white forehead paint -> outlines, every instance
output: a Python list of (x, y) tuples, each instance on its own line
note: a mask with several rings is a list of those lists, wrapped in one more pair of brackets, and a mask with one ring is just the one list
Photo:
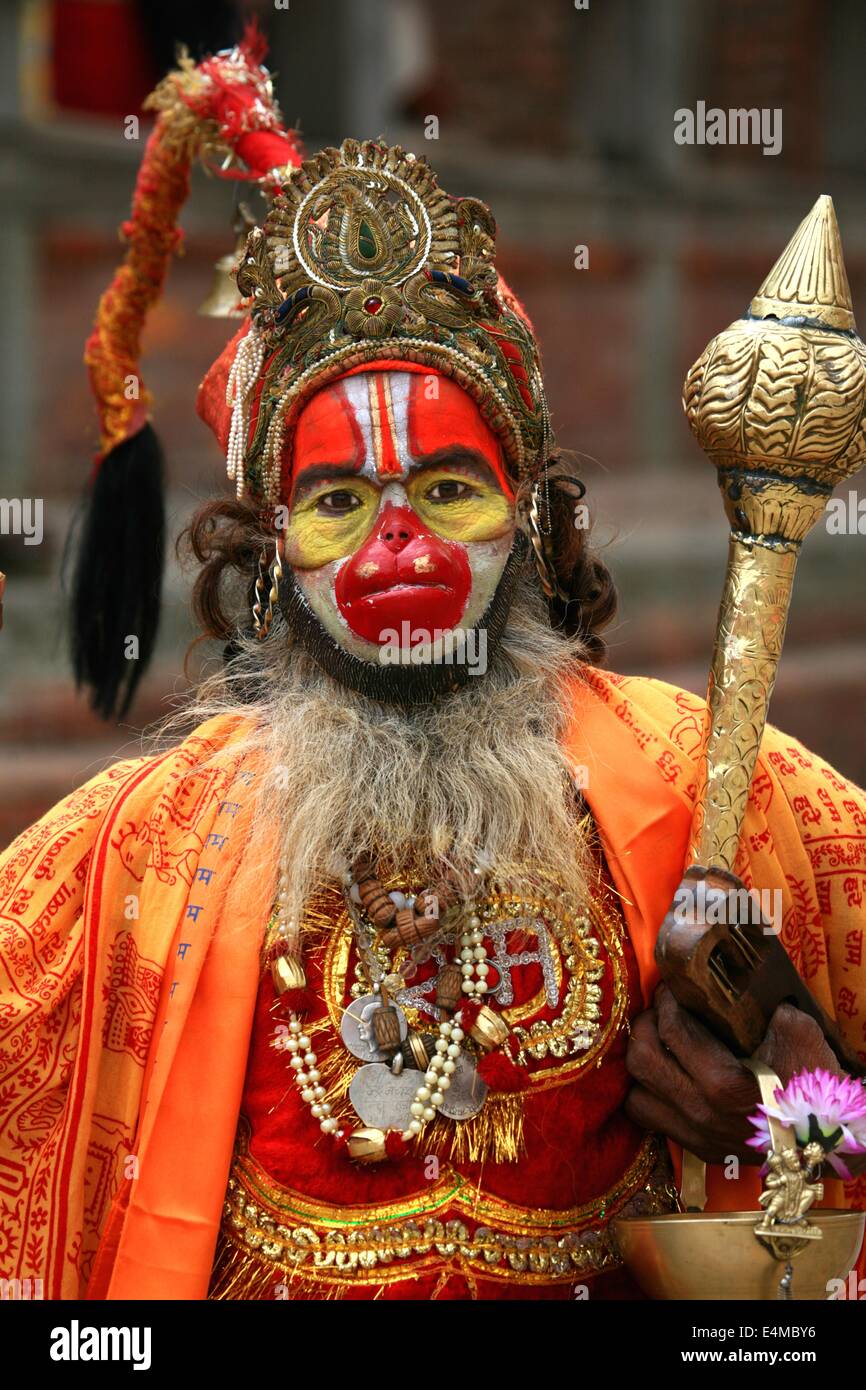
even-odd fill
[(364, 448), (364, 463), (360, 474), (374, 481), (381, 479), (380, 470), (396, 463), (400, 467), (392, 476), (405, 480), (414, 461), (409, 448), (409, 401), (411, 374), (403, 372), (369, 372), (346, 378), (340, 383), (361, 434)]

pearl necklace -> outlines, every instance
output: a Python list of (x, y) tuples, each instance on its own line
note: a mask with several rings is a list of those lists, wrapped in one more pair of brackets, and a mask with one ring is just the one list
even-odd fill
[(471, 909), (467, 925), (468, 929), (460, 935), (460, 946), (461, 972), (463, 976), (462, 991), (471, 998), (482, 999), (488, 990), (487, 978), (489, 974), (486, 949), (483, 944), (483, 935), (481, 918)]
[[(455, 1010), (452, 1017), (440, 1018), (434, 1050), (408, 1110), (411, 1117), (403, 1130), (384, 1132), (363, 1128), (347, 1134), (347, 1126), (333, 1115), (316, 1063), (317, 1058), (298, 1012), (293, 1009), (275, 1046), (290, 1053), (290, 1064), (301, 1098), (322, 1132), (347, 1147), (351, 1156), (371, 1162), (395, 1151), (392, 1133), (405, 1145), (418, 1138), (443, 1105), (459, 1061), (465, 1037), (458, 995), (447, 997), (454, 1002), (440, 1002), (440, 1009)], [(488, 989), (489, 966), (483, 940), (482, 922), (472, 900), (465, 909), (465, 925), (459, 936), (459, 965), (449, 967), (460, 971), (454, 986), (467, 1001), (481, 1004)], [(346, 869), (341, 873), (348, 909), (354, 925), (359, 958), (373, 993), (388, 998), (385, 988), (400, 979), (383, 966), (369, 931), (361, 920), (356, 876)], [(285, 883), (281, 875), (278, 909), (279, 920), (274, 967), (276, 986), (283, 989), (278, 977), (306, 983), (300, 960), (300, 924), (287, 921)], [(397, 892), (385, 895), (376, 880), (380, 912), (385, 898), (391, 899), (404, 918), (422, 910), (427, 899), (430, 927), (409, 952), (406, 964), (414, 970), (415, 958), (425, 959), (438, 924), (439, 903), (428, 891), (413, 898)], [(396, 1051), (390, 1068), (396, 1077), (402, 1073), (403, 1056)]]
[(236, 493), (238, 498), (243, 497), (245, 485), (245, 462), (248, 438), (252, 394), (258, 380), (265, 357), (265, 343), (255, 328), (251, 328), (239, 343), (228, 377), (226, 392), (226, 404), (231, 407), (230, 429), (226, 457), (227, 477), (236, 482)]
[(461, 1015), (459, 1010), (452, 1020), (442, 1020), (439, 1025), (439, 1036), (435, 1044), (435, 1051), (423, 1080), (416, 1091), (414, 1100), (410, 1108), (412, 1118), (403, 1134), (403, 1139), (408, 1142), (418, 1136), (426, 1124), (434, 1119), (438, 1108), (445, 1099), (444, 1092), (451, 1087), (451, 1076), (456, 1068), (461, 1049), (460, 1045), (465, 1035), (460, 1025)]
[(290, 1066), (293, 1070), (295, 1082), (299, 1089), (302, 1101), (309, 1105), (313, 1118), (318, 1121), (320, 1130), (326, 1134), (334, 1134), (339, 1140), (345, 1131), (340, 1130), (338, 1120), (331, 1115), (331, 1104), (325, 1100), (326, 1091), (321, 1082), (320, 1073), (316, 1067), (317, 1057), (312, 1049), (311, 1040), (303, 1031), (303, 1026), (297, 1015), (292, 1012), (288, 1026), (288, 1032), (278, 1040), (277, 1047), (290, 1053)]

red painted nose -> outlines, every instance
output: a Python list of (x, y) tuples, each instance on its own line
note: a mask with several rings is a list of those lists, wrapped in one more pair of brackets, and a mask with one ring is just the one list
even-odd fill
[(456, 625), (464, 611), (471, 583), (471, 570), (464, 546), (438, 538), (426, 530), (412, 509), (388, 505), (366, 543), (339, 569), (335, 579), (335, 599), (351, 631), (377, 644), (392, 640), (387, 634), (401, 629), (406, 620), (412, 630), (448, 630)]
[(376, 538), (395, 554), (399, 554), (413, 540), (420, 534), (420, 528), (416, 523), (411, 512), (404, 508), (397, 508), (390, 504), (385, 507)]

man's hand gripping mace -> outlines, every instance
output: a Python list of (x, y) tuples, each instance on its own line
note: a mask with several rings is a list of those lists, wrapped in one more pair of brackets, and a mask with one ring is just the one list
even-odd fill
[[(732, 532), (709, 679), (707, 719), (699, 790), (688, 862), (722, 872), (722, 881), (732, 872), (782, 646), (797, 559), (803, 539), (821, 517), (834, 486), (856, 473), (866, 460), (866, 347), (857, 334), (832, 199), (821, 195), (774, 266), (743, 317), (713, 339), (686, 375), (682, 405), (695, 436), (715, 467)], [(758, 1046), (777, 1004), (788, 999), (816, 1019), (846, 1070), (862, 1071), (830, 1020), (801, 981), (774, 931), (739, 923), (677, 927), (669, 916), (656, 944), (656, 962), (680, 1003), (698, 1015), (741, 1056), (749, 1057)]]

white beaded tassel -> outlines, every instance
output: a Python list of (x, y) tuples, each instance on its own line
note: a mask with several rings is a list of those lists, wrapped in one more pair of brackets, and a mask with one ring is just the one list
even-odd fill
[(483, 934), (481, 918), (474, 911), (468, 919), (467, 930), (462, 933), (460, 939), (461, 950), (460, 954), (463, 992), (470, 998), (476, 997), (481, 999), (488, 990), (487, 977), (489, 973), (486, 949), (483, 944)]
[(460, 1026), (460, 1015), (458, 1011), (453, 1020), (446, 1019), (439, 1023), (439, 1036), (435, 1045), (435, 1051), (423, 1080), (417, 1089), (410, 1110), (412, 1117), (402, 1137), (407, 1143), (418, 1136), (427, 1123), (435, 1118), (436, 1111), (444, 1100), (444, 1092), (451, 1086), (451, 1077), (455, 1071), (465, 1033)]
[(302, 1023), (294, 1012), (290, 1017), (288, 1034), (281, 1039), (281, 1048), (290, 1053), (290, 1064), (303, 1101), (309, 1105), (312, 1115), (319, 1123), (320, 1130), (325, 1134), (333, 1135), (338, 1139), (343, 1138), (343, 1132), (338, 1127), (338, 1120), (331, 1115), (331, 1104), (325, 1100), (326, 1090), (321, 1083), (320, 1074), (316, 1066), (317, 1057), (311, 1046), (311, 1039), (304, 1033)]
[(236, 492), (239, 499), (244, 492), (244, 467), (249, 425), (251, 398), (263, 364), (265, 353), (265, 345), (255, 328), (251, 328), (239, 344), (228, 378), (226, 393), (226, 404), (231, 407), (232, 413), (226, 459), (228, 477), (236, 482)]
[(277, 897), (278, 915), (277, 937), (287, 952), (302, 963), (301, 927), (297, 919), (288, 915), (288, 886), (286, 866), (282, 864), (279, 872)]

